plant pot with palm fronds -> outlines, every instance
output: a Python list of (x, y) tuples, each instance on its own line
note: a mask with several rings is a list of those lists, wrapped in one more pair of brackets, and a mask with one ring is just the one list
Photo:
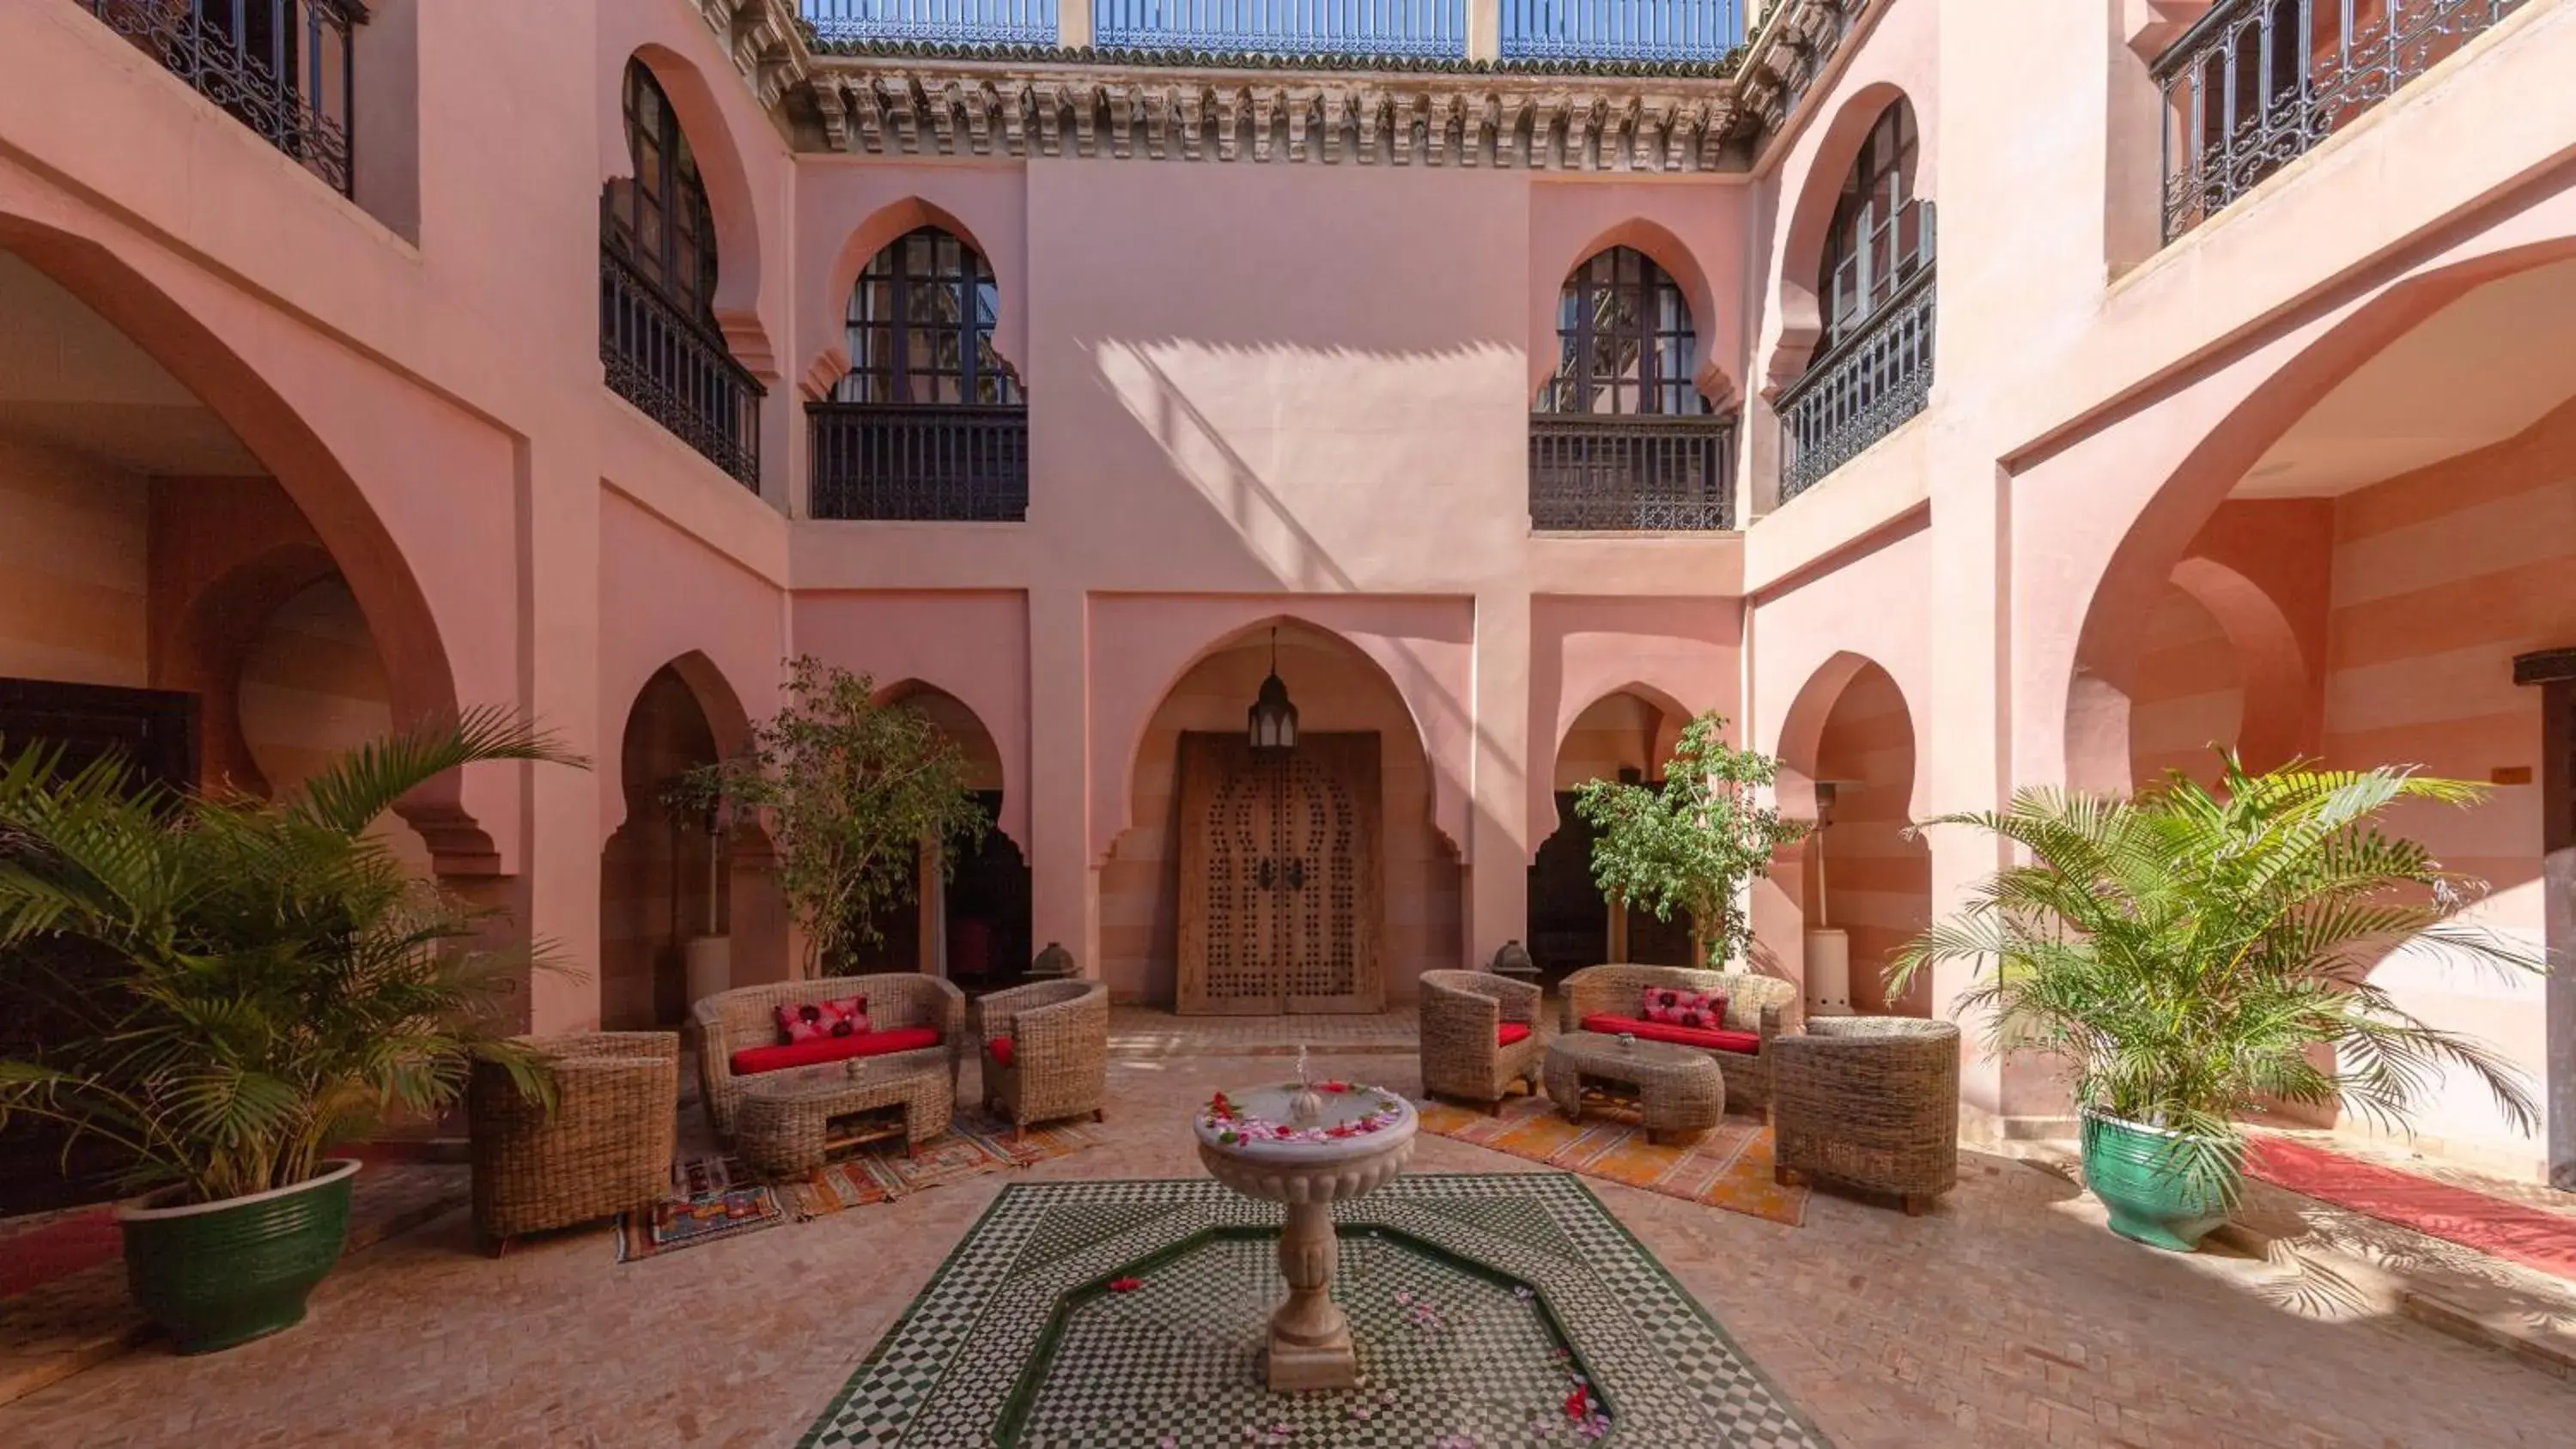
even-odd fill
[[(498, 713), (478, 712), (365, 746), (341, 758), (285, 799), (176, 794), (144, 782), (114, 757), (65, 771), (59, 751), (38, 745), (0, 756), (0, 994), (42, 1005), (68, 1028), (0, 1066), (0, 1124), (25, 1114), (113, 1144), (133, 1163), (132, 1187), (150, 1190), (117, 1209), (133, 1296), (186, 1353), (226, 1348), (292, 1326), (345, 1245), (356, 1163), (331, 1156), (396, 1113), (431, 1117), (460, 1101), (473, 1061), (497, 1061), (532, 1098), (551, 1099), (551, 1082), (533, 1054), (484, 1030), (493, 1008), (539, 962), (532, 950), (481, 944), (482, 916), (405, 870), (369, 828), (401, 796), (449, 770), (485, 760), (571, 761), (554, 744)], [(48, 941), (81, 943), (110, 964), (72, 977), (46, 966), (63, 953), (12, 948)]]
[(1941, 816), (1926, 825), (1972, 825), (2010, 841), (2028, 860), (1979, 885), (1966, 907), (1908, 945), (1887, 972), (1891, 994), (1928, 966), (1960, 964), (1976, 973), (1956, 999), (1961, 1014), (1986, 1016), (1994, 1051), (2049, 1053), (2069, 1066), (2080, 1111), (2085, 1177), (2123, 1237), (2185, 1251), (2225, 1220), (2241, 1187), (2245, 1118), (2275, 1104), (2336, 1105), (2397, 1126), (2448, 1067), (2483, 1080), (2506, 1118), (2526, 1131), (2538, 1119), (2522, 1076), (2488, 1045), (2417, 1020), (2370, 980), (2371, 969), (2393, 949), (2511, 974), (2543, 970), (2541, 959), (2510, 938), (2461, 918), (2478, 894), (2475, 883), (2445, 870), (2419, 843), (2381, 831), (2378, 816), (2401, 799), (2467, 806), (2483, 798), (2483, 787), (2390, 769), (2335, 773), (2296, 765), (2253, 775), (2228, 756), (2216, 791), (2176, 773), (2162, 788), (2128, 799), (2046, 789), (2019, 791), (2006, 812)]

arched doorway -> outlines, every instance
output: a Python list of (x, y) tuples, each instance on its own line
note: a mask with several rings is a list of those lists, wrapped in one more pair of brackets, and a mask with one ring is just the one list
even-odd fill
[[(2068, 777), (2095, 788), (2153, 784), (2149, 770), (2186, 746), (2237, 743), (2255, 767), (2302, 755), (2339, 770), (2395, 765), (2491, 785), (2491, 800), (2470, 811), (2398, 810), (2388, 823), (2476, 882), (2468, 920), (2560, 954), (2576, 943), (2576, 771), (2567, 766), (2566, 686), (2532, 663), (2576, 644), (2576, 548), (2563, 524), (2576, 503), (2576, 365), (2554, 341), (2576, 327), (2576, 261), (2539, 260), (2502, 276), (2491, 261), (2406, 280), (2268, 365), (2131, 518), (2088, 602), (2065, 694)], [(2560, 974), (2502, 979), (2463, 970), (2440, 950), (2400, 941), (2372, 968), (2371, 981), (2414, 1017), (2481, 1038), (2543, 1087), (2547, 1124), (2542, 1141), (2514, 1131), (2476, 1081), (2456, 1071), (2426, 1084), (2413, 1129), (2449, 1150), (2576, 1185), (2576, 992)]]
[[(160, 783), (267, 795), (289, 792), (338, 754), (436, 708), (454, 706), (439, 640), (416, 590), (352, 482), (317, 447), (302, 422), (220, 343), (148, 285), (62, 236), (0, 217), (0, 394), (0, 681), (0, 733), (9, 754), (34, 743), (63, 746), (74, 759), (113, 749)], [(105, 1195), (119, 1162), (89, 1139), (66, 1161), (58, 1136), (21, 1121), (0, 1137), (0, 1212)], [(462, 785), (450, 779), (374, 827), (405, 862), (424, 875), (439, 861), (408, 819), (456, 824), (446, 847), (481, 833), (456, 804)], [(0, 1015), (0, 1057), (67, 1027), (16, 1002)], [(173, 368), (220, 385), (204, 395)], [(128, 333), (127, 320), (169, 325)]]
[(1557, 749), (1551, 781), (1557, 828), (1539, 845), (1529, 869), (1529, 916), (1525, 944), (1546, 980), (1554, 981), (1585, 966), (1612, 961), (1691, 966), (1693, 923), (1684, 911), (1663, 922), (1641, 908), (1615, 908), (1595, 883), (1591, 854), (1598, 832), (1576, 814), (1576, 789), (1594, 779), (1657, 784), (1685, 720), (1674, 710), (1631, 691), (1617, 691), (1595, 701), (1575, 718)]
[(618, 769), (626, 816), (603, 849), (601, 868), (600, 1012), (603, 1026), (613, 1031), (668, 1027), (685, 1020), (690, 1005), (686, 966), (687, 942), (699, 936), (724, 936), (726, 891), (721, 878), (722, 845), (705, 815), (666, 804), (668, 793), (686, 771), (719, 759), (713, 727), (691, 688), (676, 669), (667, 665), (652, 675), (636, 698), (622, 731)]
[[(1178, 677), (1144, 725), (1131, 775), (1133, 827), (1119, 836), (1099, 877), (1103, 976), (1117, 995), (1192, 1009), (1254, 1013), (1287, 1009), (1365, 1011), (1411, 996), (1420, 970), (1457, 963), (1462, 922), (1460, 865), (1431, 820), (1432, 782), (1419, 732), (1402, 696), (1378, 664), (1349, 641), (1316, 626), (1286, 619), (1244, 630), (1212, 647)], [(1274, 668), (1298, 713), (1298, 746), (1285, 756), (1263, 758), (1248, 746), (1247, 713)]]
[(1812, 753), (1817, 812), (1815, 827), (1803, 845), (1805, 869), (1802, 873), (1811, 997), (1816, 986), (1818, 936), (1838, 932), (1847, 963), (1849, 1008), (1856, 1012), (1930, 1016), (1932, 981), (1922, 974), (1901, 999), (1888, 996), (1883, 977), (1890, 958), (1931, 923), (1929, 846), (1907, 835), (1916, 766), (1913, 724), (1899, 687), (1886, 670), (1873, 662), (1863, 664), (1841, 688), (1825, 715)]
[(1031, 874), (1021, 847), (1002, 830), (1004, 775), (1000, 754), (988, 729), (969, 706), (944, 690), (914, 681), (892, 686), (886, 698), (920, 714), (958, 745), (966, 763), (966, 781), (988, 823), (980, 842), (952, 860), (935, 847), (924, 851), (913, 905), (884, 914), (876, 923), (881, 940), (858, 955), (866, 970), (919, 971), (944, 976), (971, 993), (1006, 988), (1024, 981), (1031, 961)]

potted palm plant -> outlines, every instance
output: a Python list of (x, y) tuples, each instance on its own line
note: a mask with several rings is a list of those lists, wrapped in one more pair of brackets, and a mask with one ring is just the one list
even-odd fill
[(2457, 1067), (2482, 1080), (2509, 1121), (2528, 1129), (2537, 1113), (2518, 1072), (2488, 1046), (2411, 1017), (2369, 975), (2390, 949), (2437, 952), (2505, 973), (2541, 970), (2542, 960), (2510, 939), (2459, 919), (2475, 884), (2445, 870), (2421, 844), (2381, 831), (2377, 818), (2399, 800), (2466, 806), (2483, 797), (2483, 787), (2389, 768), (2339, 773), (2296, 765), (2252, 775), (2228, 754), (2217, 791), (2177, 774), (2162, 789), (2131, 799), (2049, 790), (2019, 791), (2006, 812), (1944, 815), (1926, 825), (1970, 825), (2004, 838), (2028, 857), (1979, 886), (1965, 907), (1908, 945), (1887, 971), (1892, 994), (1928, 965), (1965, 961), (1980, 970), (1958, 1009), (1988, 1015), (1995, 1050), (2052, 1052), (2070, 1065), (2081, 1118), (2084, 1174), (2123, 1237), (2186, 1252), (2227, 1217), (2239, 1188), (2244, 1142), (2240, 1118), (2274, 1103), (2344, 1106), (2369, 1119), (2401, 1127), (2425, 1090)]
[[(540, 953), (481, 940), (482, 915), (408, 872), (368, 828), (401, 796), (449, 770), (488, 760), (578, 761), (502, 712), (477, 712), (357, 748), (278, 801), (229, 794), (183, 795), (143, 783), (115, 757), (66, 771), (59, 750), (28, 746), (0, 765), (0, 987), (22, 999), (45, 998), (73, 1028), (0, 1065), (0, 1121), (24, 1113), (115, 1144), (143, 1193), (118, 1207), (132, 1293), (186, 1354), (228, 1347), (292, 1326), (343, 1248), (356, 1161), (332, 1156), (394, 1113), (434, 1116), (459, 1102), (474, 1060), (503, 1065), (523, 1092), (547, 1101), (552, 1084), (531, 1052), (487, 1034), (482, 1021)], [(89, 963), (76, 974), (54, 969), (68, 955)]]

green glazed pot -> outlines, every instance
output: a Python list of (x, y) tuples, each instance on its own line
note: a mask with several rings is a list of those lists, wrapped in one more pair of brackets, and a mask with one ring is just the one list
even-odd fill
[(131, 1293), (144, 1312), (172, 1334), (177, 1353), (196, 1354), (229, 1348), (291, 1327), (304, 1318), (307, 1297), (335, 1265), (345, 1246), (357, 1160), (332, 1160), (318, 1177), (273, 1191), (208, 1203), (185, 1203), (183, 1188), (168, 1188), (117, 1206)]
[(2082, 1115), (2081, 1151), (2086, 1184), (2109, 1209), (2109, 1226), (2122, 1237), (2171, 1251), (2190, 1252), (2227, 1218), (2241, 1171), (2241, 1143), (2223, 1147), (2223, 1171), (2213, 1179), (2205, 1173), (2197, 1178), (2185, 1171), (2184, 1136), (2086, 1109)]

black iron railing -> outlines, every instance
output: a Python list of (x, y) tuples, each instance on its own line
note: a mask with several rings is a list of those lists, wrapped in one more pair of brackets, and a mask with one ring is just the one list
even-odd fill
[(1530, 419), (1529, 503), (1533, 527), (1540, 530), (1625, 531), (1719, 531), (1732, 527), (1735, 425), (1732, 417), (1694, 416), (1535, 414)]
[(2190, 230), (2517, 9), (2523, 0), (2222, 0), (2159, 58), (2153, 68), (2167, 111), (2163, 159), (2163, 228), (2168, 241)]
[(813, 460), (809, 512), (815, 518), (866, 520), (970, 521), (1022, 521), (1026, 512), (1029, 474), (1026, 406), (809, 403)]
[(743, 484), (757, 492), (759, 484), (759, 407), (765, 388), (732, 357), (722, 336), (706, 323), (683, 315), (610, 247), (602, 245), (600, 268), (600, 351), (609, 387)]
[(347, 196), (353, 191), (353, 28), (369, 18), (361, 0), (76, 0), (100, 20), (280, 150)]
[(1784, 428), (1780, 500), (1785, 503), (1918, 413), (1925, 407), (1933, 375), (1935, 324), (1935, 267), (1927, 261), (1860, 325), (1817, 357), (1801, 377), (1779, 394), (1776, 409)]

